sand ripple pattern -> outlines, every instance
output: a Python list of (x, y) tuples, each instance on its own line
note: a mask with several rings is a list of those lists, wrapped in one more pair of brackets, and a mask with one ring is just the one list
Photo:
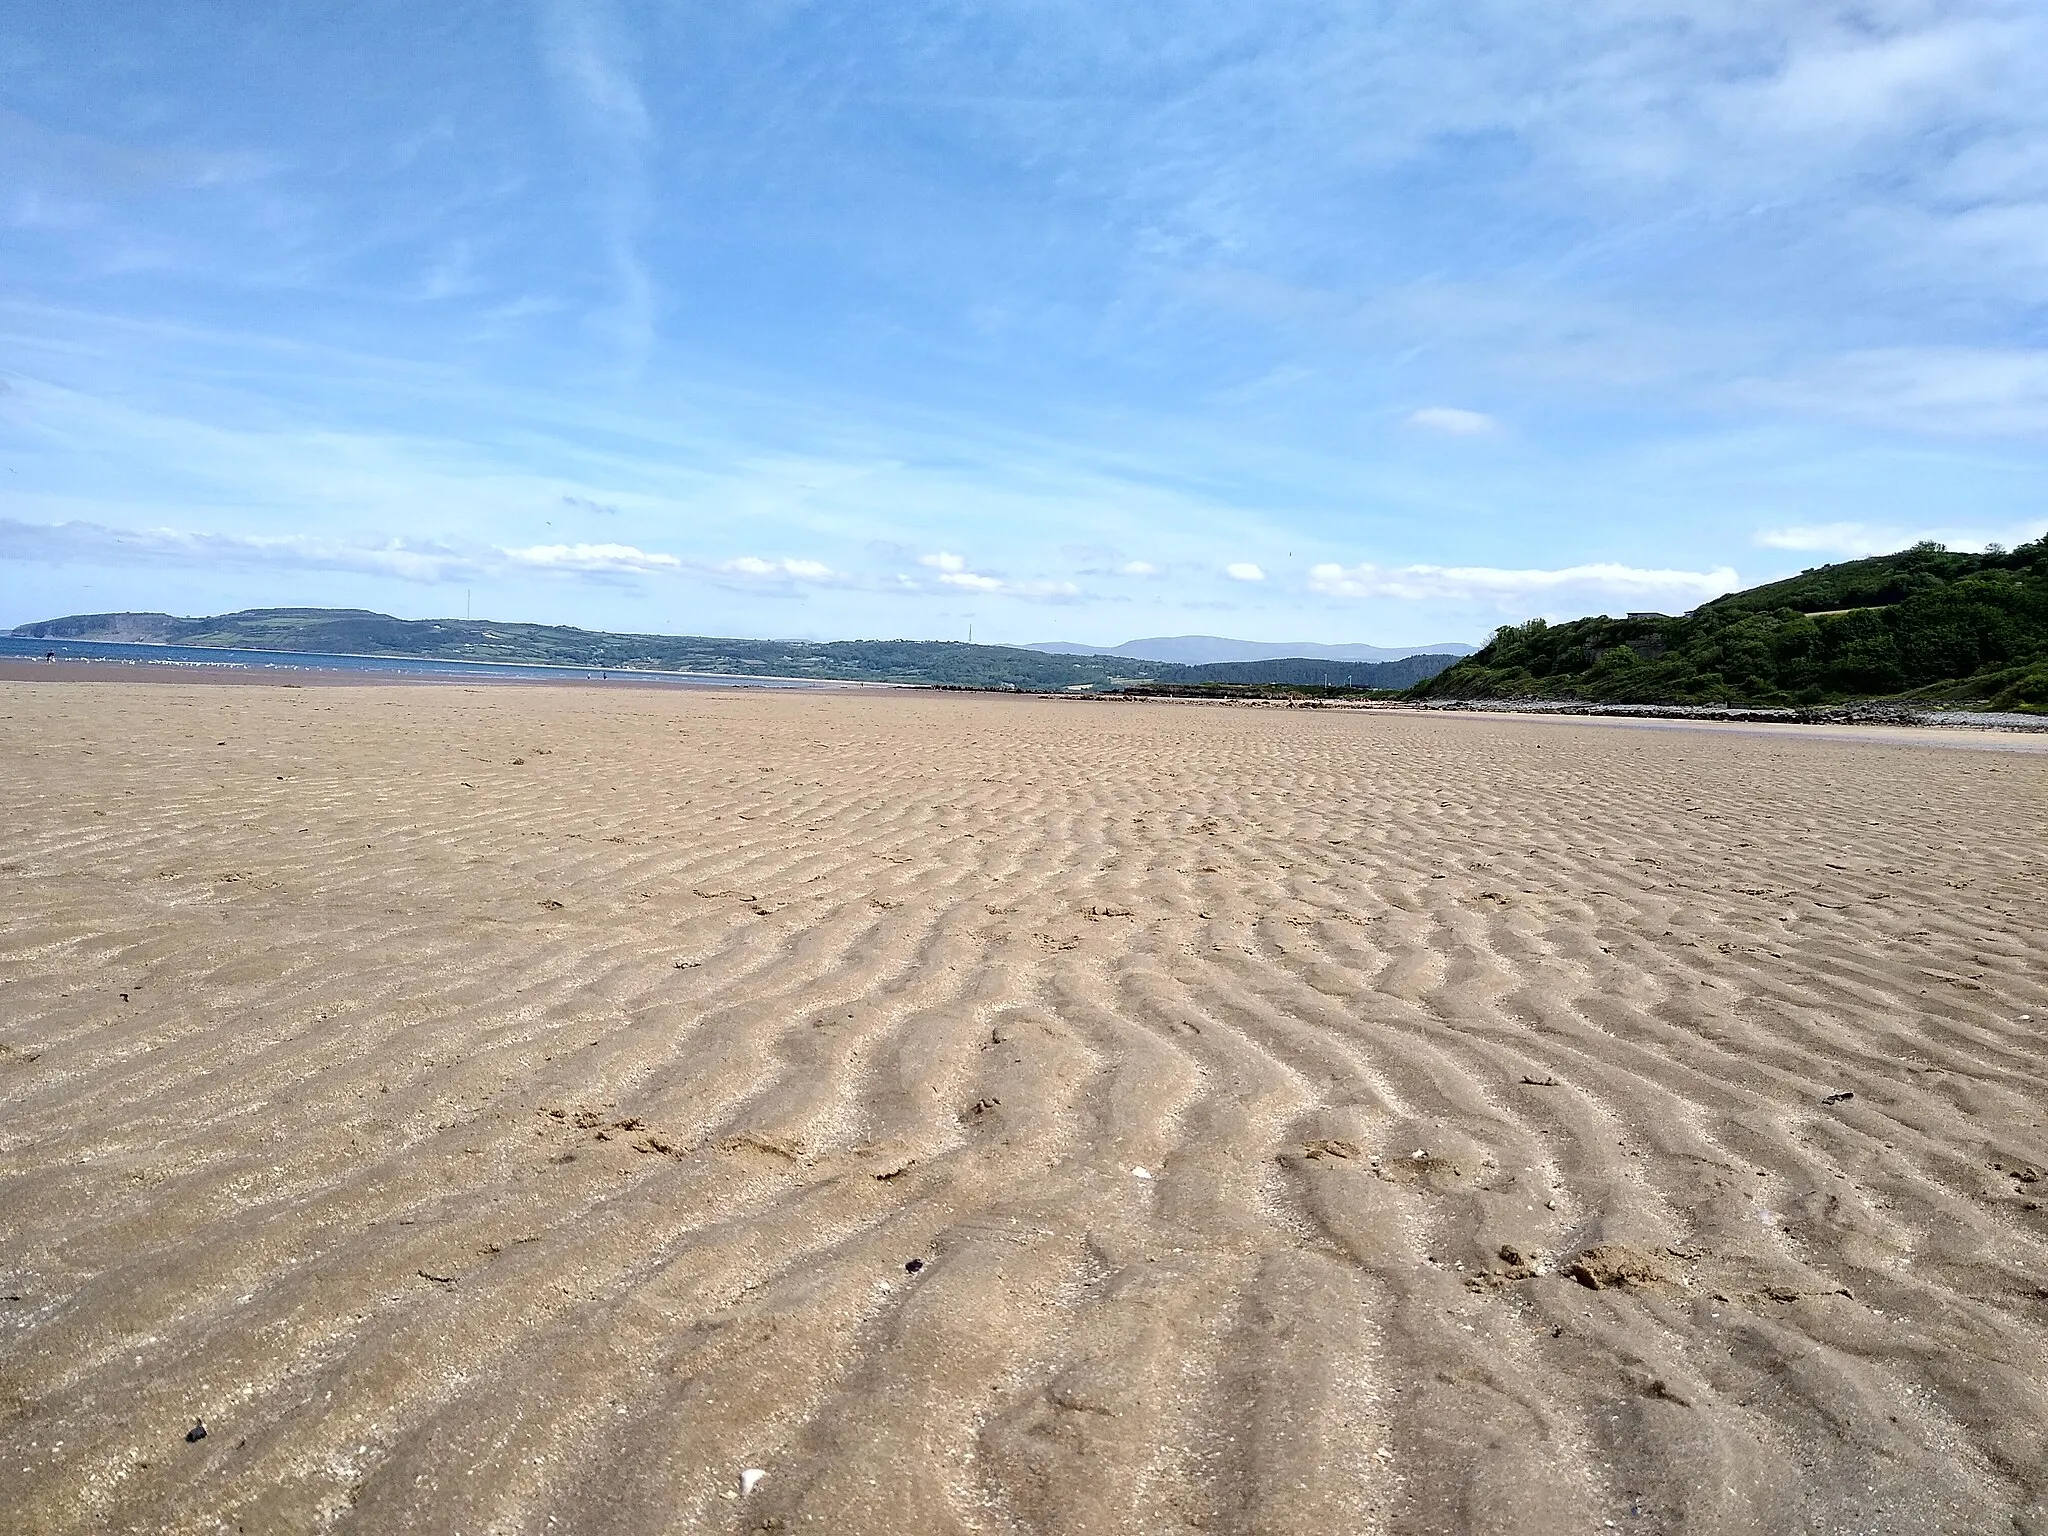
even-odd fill
[(2048, 756), (1794, 735), (1392, 714), (967, 698), (26, 684), (0, 686), (0, 1523), (21, 1532), (683, 1533), (2048, 1532)]

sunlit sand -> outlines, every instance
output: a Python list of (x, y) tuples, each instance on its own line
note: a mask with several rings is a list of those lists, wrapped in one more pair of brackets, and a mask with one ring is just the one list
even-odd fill
[(0, 682), (0, 1526), (10, 1531), (858, 1532), (1993, 1531), (2048, 1529), (2048, 978), (2048, 756), (1863, 733), (1648, 729), (1545, 720), (950, 696)]

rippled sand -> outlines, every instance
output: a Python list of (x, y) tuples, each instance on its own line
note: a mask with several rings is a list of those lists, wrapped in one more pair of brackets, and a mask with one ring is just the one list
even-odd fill
[(1410, 715), (962, 697), (0, 683), (0, 1527), (11, 1532), (1121, 1532), (2048, 1532), (2048, 923), (2048, 756), (2018, 744)]

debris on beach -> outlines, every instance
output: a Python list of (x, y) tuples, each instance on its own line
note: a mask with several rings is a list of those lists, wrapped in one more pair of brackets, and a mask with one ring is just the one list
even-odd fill
[(207, 1437), (208, 1432), (202, 1419), (195, 1419), (192, 1428), (186, 1432), (184, 1438), (187, 1443), (195, 1443)]
[(1622, 1244), (1614, 1243), (1591, 1247), (1578, 1254), (1564, 1268), (1565, 1275), (1591, 1290), (1628, 1289), (1671, 1283), (1671, 1276), (1656, 1260)]
[(1316, 1138), (1304, 1142), (1302, 1155), (1309, 1160), (1335, 1159), (1346, 1160), (1358, 1158), (1360, 1150), (1355, 1143), (1335, 1138)]

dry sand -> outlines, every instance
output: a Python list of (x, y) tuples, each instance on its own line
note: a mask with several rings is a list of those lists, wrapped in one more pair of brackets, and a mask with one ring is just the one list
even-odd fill
[(953, 697), (0, 683), (0, 1527), (9, 1532), (1127, 1532), (2048, 1532), (2047, 754), (1950, 749), (1964, 739), (1626, 728), (1581, 722)]

